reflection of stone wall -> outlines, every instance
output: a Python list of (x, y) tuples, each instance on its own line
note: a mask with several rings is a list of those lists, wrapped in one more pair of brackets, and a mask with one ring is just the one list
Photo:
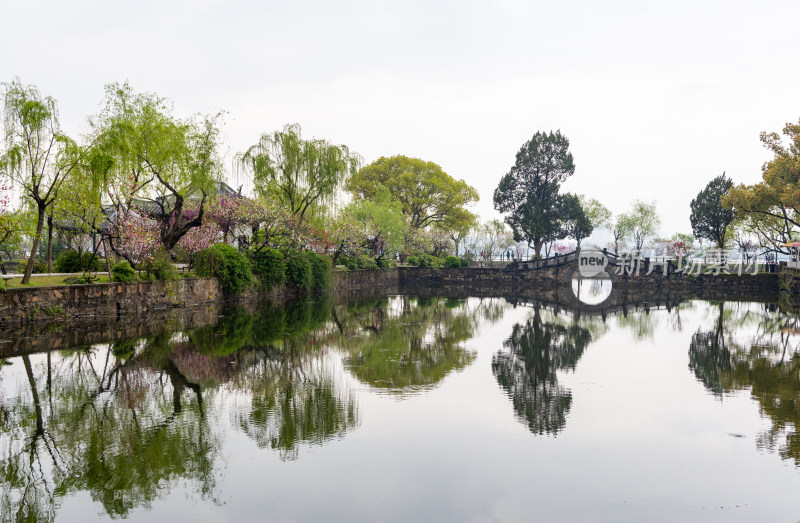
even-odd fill
[(193, 308), (160, 310), (143, 315), (135, 314), (123, 315), (118, 318), (99, 317), (75, 319), (63, 324), (54, 323), (42, 330), (38, 324), (19, 325), (12, 331), (0, 332), (0, 358), (47, 351), (71, 349), (102, 343), (111, 343), (131, 339), (156, 336), (165, 332), (192, 329), (214, 324), (218, 321), (221, 307), (219, 303), (208, 303), (200, 307)]
[[(708, 275), (693, 277), (676, 274), (665, 275), (657, 273), (634, 275), (611, 275), (614, 288), (650, 293), (661, 292), (719, 295), (728, 298), (746, 296), (767, 296), (778, 297), (778, 274), (741, 275)], [(574, 266), (567, 265), (545, 269), (513, 272), (505, 272), (500, 269), (484, 268), (461, 268), (455, 269), (437, 268), (398, 268), (400, 285), (427, 285), (432, 286), (447, 285), (484, 287), (489, 286), (497, 286), (509, 289), (552, 289), (565, 287), (575, 270)]]
[(792, 298), (796, 298), (800, 297), (800, 270), (786, 268), (779, 273), (780, 285), (781, 291)]
[[(11, 289), (0, 295), (0, 326), (63, 321), (69, 319), (71, 323), (82, 318), (111, 318), (131, 313), (135, 314), (178, 307), (191, 307), (226, 299), (215, 279), (189, 278), (175, 281), (138, 282), (128, 285), (116, 283), (20, 289)], [(425, 287), (456, 286), (479, 291), (484, 288), (519, 291), (568, 289), (574, 266), (563, 266), (539, 270), (510, 272), (489, 268), (461, 268), (457, 269), (405, 267), (380, 271), (358, 270), (333, 272), (332, 292), (346, 296), (365, 291), (387, 293), (394, 293), (407, 286)], [(778, 274), (701, 276), (695, 278), (678, 275), (651, 274), (635, 276), (612, 276), (614, 289), (654, 296), (650, 301), (661, 295), (695, 295), (709, 299), (729, 299), (755, 297), (776, 299), (779, 291)], [(260, 297), (284, 297), (298, 294), (290, 288), (281, 287), (268, 293), (255, 292), (245, 295), (245, 300)], [(800, 278), (791, 287), (800, 290)]]
[(174, 281), (162, 281), (140, 282), (131, 284), (111, 283), (87, 285), (68, 285), (53, 287), (37, 287), (25, 289), (10, 289), (4, 294), (0, 294), (0, 324), (14, 324), (45, 321), (58, 321), (70, 318), (114, 317), (118, 314), (145, 312), (176, 307), (192, 306), (217, 300), (222, 296), (217, 280), (198, 278), (188, 278)]

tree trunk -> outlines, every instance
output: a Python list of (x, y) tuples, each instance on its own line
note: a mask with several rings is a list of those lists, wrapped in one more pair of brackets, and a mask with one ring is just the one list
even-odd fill
[(33, 265), (40, 242), (42, 233), (44, 226), (45, 210), (43, 206), (39, 203), (38, 210), (37, 227), (29, 259), (27, 265), (26, 270), (21, 283), (24, 284), (29, 284), (31, 277)]
[(537, 259), (541, 258), (541, 252), (543, 245), (544, 242), (540, 239), (536, 239), (535, 241), (534, 239), (534, 253)]
[(48, 272), (51, 273), (53, 272), (53, 259), (52, 261), (53, 253), (52, 243), (53, 233), (53, 218), (51, 213), (47, 217), (48, 235), (47, 258)]
[(44, 433), (44, 426), (42, 410), (38, 392), (33, 374), (31, 362), (28, 355), (23, 355), (22, 357), (31, 391), (35, 411), (36, 427), (35, 437), (41, 437)]
[(109, 259), (109, 253), (105, 241), (105, 237), (101, 235), (101, 243), (103, 247), (105, 260), (109, 278), (109, 282), (113, 282), (112, 272)]

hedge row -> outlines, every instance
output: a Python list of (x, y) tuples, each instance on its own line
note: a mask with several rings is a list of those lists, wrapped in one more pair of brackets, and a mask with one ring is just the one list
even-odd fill
[(256, 280), (261, 288), (268, 290), (284, 283), (301, 290), (323, 289), (331, 286), (331, 260), (312, 251), (291, 251), (284, 253), (278, 250), (270, 249), (244, 253), (227, 244), (217, 244), (198, 252), (193, 270), (201, 277), (217, 277), (227, 293), (238, 294), (244, 291)]
[(410, 265), (414, 265), (422, 267), (442, 267), (451, 268), (468, 267), (468, 260), (454, 256), (438, 257), (423, 253), (423, 254), (409, 256), (406, 262)]

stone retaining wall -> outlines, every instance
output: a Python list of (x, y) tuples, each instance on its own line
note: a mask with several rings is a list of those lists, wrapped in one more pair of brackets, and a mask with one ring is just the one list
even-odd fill
[[(0, 325), (17, 325), (29, 323), (56, 322), (70, 319), (110, 317), (178, 307), (193, 308), (205, 303), (221, 301), (228, 298), (245, 299), (260, 297), (284, 297), (300, 294), (295, 290), (284, 286), (267, 293), (255, 291), (240, 297), (225, 296), (215, 279), (189, 278), (173, 281), (139, 282), (127, 285), (116, 283), (11, 289), (0, 295)], [(367, 292), (395, 293), (406, 287), (431, 287), (454, 286), (476, 289), (489, 288), (512, 291), (531, 289), (548, 290), (568, 287), (574, 269), (571, 265), (542, 270), (511, 272), (490, 268), (460, 268), (456, 269), (407, 267), (378, 271), (361, 270), (333, 272), (332, 292), (343, 295)], [(730, 275), (691, 277), (679, 275), (613, 275), (614, 287), (631, 292), (645, 292), (651, 295), (660, 293), (694, 295), (716, 299), (730, 299), (748, 296), (777, 299), (779, 292), (779, 277), (786, 281), (782, 285), (800, 294), (800, 276), (792, 275), (791, 282), (782, 274)]]
[[(0, 325), (7, 325), (61, 321), (71, 318), (115, 317), (123, 314), (149, 312), (155, 310), (182, 307), (195, 307), (201, 304), (229, 299), (248, 299), (258, 297), (285, 297), (303, 294), (283, 285), (267, 293), (254, 290), (239, 297), (225, 296), (216, 279), (196, 278), (187, 278), (173, 281), (144, 281), (131, 284), (109, 283), (86, 285), (67, 285), (47, 287), (14, 288), (0, 295)], [(398, 278), (397, 268), (380, 271), (359, 270), (351, 271), (337, 271), (333, 272), (332, 291), (341, 294), (349, 294), (378, 289), (388, 292), (397, 292)]]
[(72, 285), (8, 289), (6, 293), (0, 295), (0, 323), (9, 324), (56, 321), (62, 321), (68, 318), (87, 318), (116, 316), (120, 314), (147, 312), (155, 310), (186, 306), (216, 301), (223, 297), (216, 279), (192, 278), (171, 281), (154, 281), (138, 282), (130, 284), (106, 283), (87, 285)]

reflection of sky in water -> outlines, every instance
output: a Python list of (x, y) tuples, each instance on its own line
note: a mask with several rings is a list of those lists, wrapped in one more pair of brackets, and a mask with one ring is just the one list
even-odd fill
[(585, 278), (575, 277), (572, 281), (572, 289), (575, 296), (582, 302), (591, 305), (599, 304), (605, 301), (610, 295), (612, 287), (612, 283), (610, 278)]
[[(4, 518), (23, 482), (47, 499), (44, 483), (58, 495), (57, 520), (74, 521), (125, 516), (127, 521), (230, 520), (450, 521), (523, 520), (720, 521), (797, 520), (800, 482), (800, 451), (791, 445), (797, 417), (799, 332), (797, 319), (761, 304), (684, 302), (670, 309), (634, 310), (602, 318), (551, 307), (515, 306), (501, 299), (407, 300), (397, 297), (365, 305), (331, 306), (336, 315), (323, 316), (297, 343), (265, 351), (242, 333), (236, 327), (258, 328), (260, 323), (230, 316), (227, 324), (212, 332), (180, 332), (127, 345), (116, 343), (50, 353), (10, 358), (0, 372), (0, 461), (19, 451), (18, 469), (3, 467), (0, 490)], [(215, 342), (243, 339), (239, 350), (214, 352)], [(31, 382), (45, 422), (38, 437)], [(119, 369), (116, 354), (125, 354), (129, 366)], [(29, 443), (38, 440), (32, 468)], [(63, 472), (50, 465), (53, 455)]]

